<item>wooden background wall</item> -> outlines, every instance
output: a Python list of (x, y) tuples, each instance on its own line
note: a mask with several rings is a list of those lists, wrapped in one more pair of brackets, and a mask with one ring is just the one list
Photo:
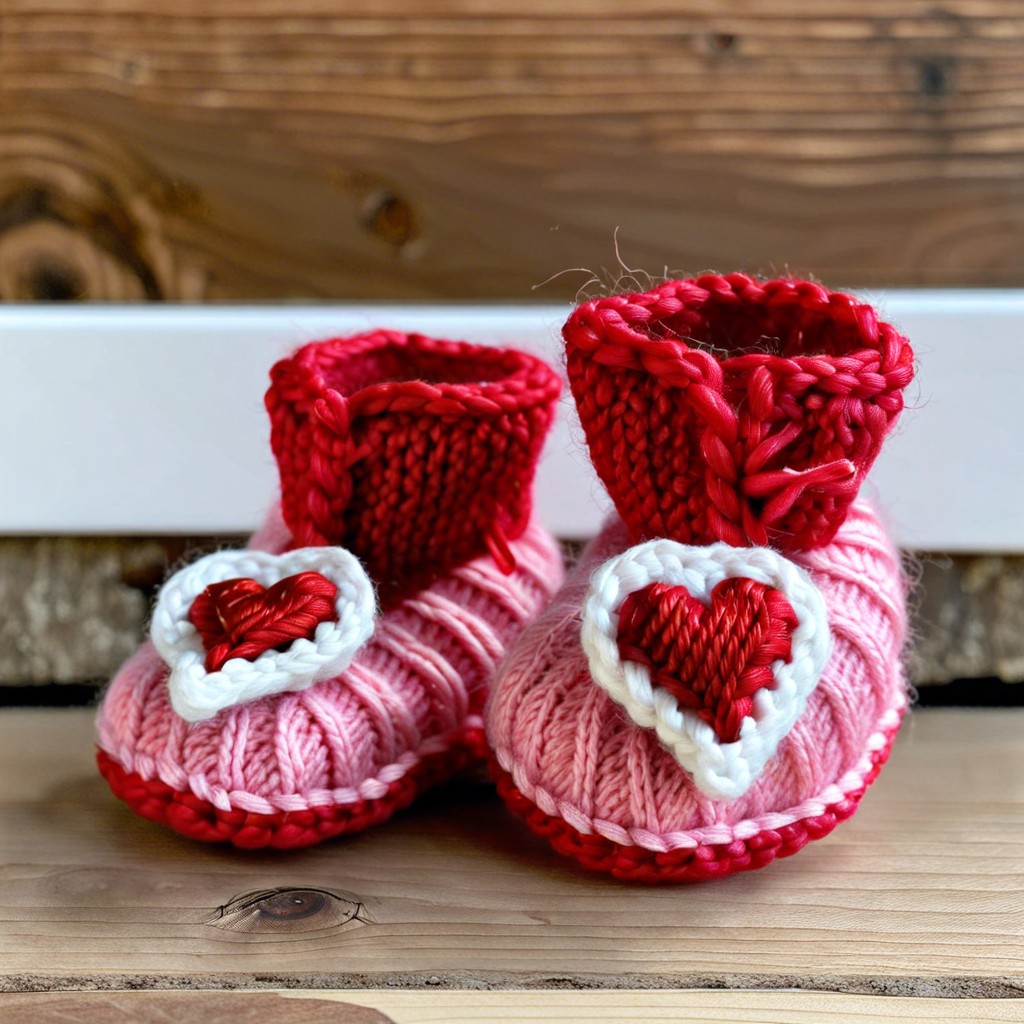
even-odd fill
[(0, 297), (9, 300), (46, 299), (539, 298), (554, 300), (574, 294), (587, 277), (571, 273), (534, 292), (533, 286), (564, 269), (615, 267), (613, 232), (617, 226), (624, 260), (652, 271), (715, 268), (812, 273), (835, 285), (1020, 285), (1024, 275), (1024, 4), (1011, 0), (571, 0), (177, 0), (4, 0), (0, 6)]

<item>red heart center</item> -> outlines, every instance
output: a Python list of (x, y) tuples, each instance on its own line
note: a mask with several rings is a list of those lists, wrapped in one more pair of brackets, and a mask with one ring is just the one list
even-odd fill
[(791, 635), (799, 620), (784, 593), (749, 578), (722, 579), (712, 591), (710, 605), (703, 604), (684, 587), (657, 582), (629, 595), (620, 609), (618, 643), (620, 658), (648, 666), (653, 684), (667, 689), (682, 707), (694, 711), (713, 728), (721, 742), (737, 741), (743, 719), (752, 713), (754, 695), (760, 690), (775, 687), (772, 662), (791, 659)]
[(306, 571), (279, 581), (268, 589), (252, 578), (236, 578), (209, 585), (192, 603), (188, 618), (200, 634), (207, 653), (204, 665), (209, 672), (218, 671), (228, 659), (239, 658), (251, 661), (269, 649), (282, 649), (298, 638), (312, 639), (320, 622), (338, 620), (335, 605), (338, 587), (318, 572)]

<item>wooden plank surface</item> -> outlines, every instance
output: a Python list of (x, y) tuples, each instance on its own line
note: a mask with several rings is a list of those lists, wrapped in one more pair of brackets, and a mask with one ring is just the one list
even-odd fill
[[(567, 8), (533, 0), (509, 8), (497, 0), (278, 0), (160, 3), (155, 0), (7, 0), (0, 11), (0, 296), (5, 298), (186, 299), (332, 297), (530, 297), (532, 286), (569, 267), (616, 267), (612, 232), (618, 226), (625, 262), (660, 274), (663, 268), (810, 272), (842, 285), (1019, 284), (1024, 274), (1024, 5), (1018, 0), (861, 0), (722, 0), (711, 7), (702, 0), (581, 0)], [(589, 276), (569, 274), (539, 292), (549, 301), (573, 294)]]
[[(1024, 742), (1024, 711), (923, 711), (914, 714), (897, 742), (891, 763), (853, 821), (794, 858), (753, 874), (693, 888), (653, 889), (618, 884), (571, 868), (503, 811), (488, 786), (471, 783), (450, 787), (375, 831), (301, 852), (249, 854), (195, 844), (136, 818), (111, 797), (91, 766), (91, 716), (79, 710), (0, 713), (0, 988), (15, 992), (65, 987), (480, 987), (799, 988), (876, 994), (1006, 996), (1024, 988)], [(300, 889), (315, 912), (285, 921), (243, 894), (282, 887)]]
[(201, 1020), (208, 1024), (256, 1024), (268, 1020), (281, 1024), (493, 1024), (512, 1021), (644, 1024), (693, 1021), (702, 1024), (837, 1024), (877, 1024), (882, 1020), (919, 1024), (948, 1021), (981, 1024), (1024, 1021), (1024, 1000), (972, 1000), (969, 1004), (947, 999), (866, 996), (792, 992), (648, 991), (643, 992), (593, 991), (413, 991), (373, 990), (357, 991), (79, 993), (0, 996), (0, 1022), (36, 1024), (165, 1024), (169, 1021)]

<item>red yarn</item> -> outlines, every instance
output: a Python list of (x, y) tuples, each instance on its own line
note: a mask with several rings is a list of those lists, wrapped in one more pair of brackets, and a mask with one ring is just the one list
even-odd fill
[(467, 729), (449, 749), (423, 757), (410, 771), (389, 785), (384, 796), (341, 806), (329, 806), (272, 814), (220, 809), (190, 792), (179, 792), (158, 779), (147, 779), (128, 771), (101, 749), (97, 749), (98, 767), (114, 794), (142, 817), (168, 827), (190, 838), (210, 842), (227, 842), (241, 849), (293, 849), (306, 847), (343, 834), (354, 833), (383, 822), (408, 805), (423, 791), (448, 779), (466, 766), (486, 756), (486, 742), (481, 729)]
[(187, 616), (199, 633), (207, 652), (205, 667), (208, 672), (218, 671), (230, 658), (254, 660), (267, 650), (281, 648), (300, 638), (312, 639), (320, 622), (338, 620), (335, 604), (338, 589), (335, 584), (319, 573), (306, 571), (279, 581), (268, 589), (251, 578), (233, 579), (211, 584), (195, 599)]
[(787, 598), (779, 591), (748, 578), (727, 578), (714, 586), (709, 607), (691, 595), (685, 587), (656, 582), (630, 594), (621, 607), (617, 640), (621, 658), (648, 666), (652, 672), (652, 683), (668, 690), (681, 707), (693, 710), (714, 729), (721, 742), (738, 741), (743, 719), (752, 713), (754, 695), (763, 688), (774, 688), (773, 662), (791, 660), (791, 634), (799, 622)]
[(266, 402), (272, 423), (271, 443), (280, 468), (283, 514), (298, 547), (342, 543), (362, 560), (387, 605), (484, 552), (509, 556), (508, 541), (520, 537), (529, 522), (534, 471), (560, 389), (558, 375), (541, 361), (522, 353), (379, 330), (367, 335), (308, 345), (273, 367)]
[(691, 545), (721, 540), (736, 546), (770, 544), (784, 550), (805, 550), (831, 541), (903, 406), (902, 390), (913, 376), (913, 353), (907, 340), (855, 298), (797, 279), (762, 282), (743, 274), (707, 275), (690, 280), (670, 281), (646, 293), (605, 297), (577, 307), (564, 327), (569, 378), (595, 466), (635, 540), (666, 536)]
[(574, 859), (586, 869), (608, 874), (622, 881), (648, 883), (688, 883), (706, 881), (762, 867), (775, 860), (790, 856), (812, 841), (828, 835), (836, 825), (852, 816), (865, 792), (888, 758), (897, 727), (886, 733), (886, 741), (882, 748), (872, 754), (871, 765), (859, 786), (827, 805), (821, 813), (777, 828), (764, 829), (749, 838), (730, 842), (658, 851), (635, 845), (622, 845), (595, 833), (582, 834), (560, 817), (547, 815), (518, 790), (511, 776), (492, 758), (489, 766), (500, 795), (510, 810), (523, 818), (532, 831), (549, 842), (556, 851)]

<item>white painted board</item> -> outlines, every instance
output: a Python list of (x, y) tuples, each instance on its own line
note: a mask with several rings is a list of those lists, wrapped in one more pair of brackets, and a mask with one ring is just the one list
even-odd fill
[[(271, 363), (304, 342), (383, 326), (478, 342), (522, 347), (561, 365), (559, 331), (568, 307), (487, 305), (399, 306), (340, 305), (303, 307), (0, 306), (0, 532), (9, 534), (242, 532), (255, 527), (277, 486), (262, 399)], [(899, 540), (905, 547), (934, 551), (1024, 551), (1024, 454), (1024, 291), (893, 291), (865, 296), (910, 337), (919, 356), (920, 373), (899, 428), (873, 474), (873, 484)], [(538, 505), (545, 522), (563, 538), (593, 534), (608, 502), (587, 461), (571, 403), (563, 397), (560, 419), (547, 447), (539, 477)]]

